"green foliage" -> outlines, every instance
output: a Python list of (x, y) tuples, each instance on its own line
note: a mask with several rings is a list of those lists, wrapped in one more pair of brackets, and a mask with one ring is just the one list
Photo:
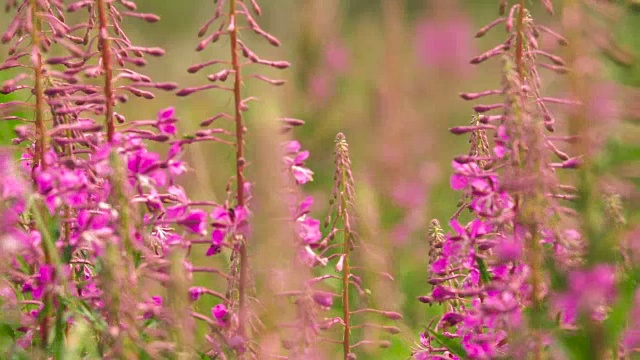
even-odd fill
[(483, 259), (477, 256), (475, 258), (477, 264), (480, 271), (480, 276), (482, 283), (487, 284), (491, 282), (491, 276), (487, 269), (486, 264), (485, 264)]
[(466, 351), (462, 346), (460, 338), (450, 338), (445, 336), (430, 329), (429, 331), (433, 336), (440, 344), (446, 348), (453, 354), (463, 359), (467, 359), (468, 355)]

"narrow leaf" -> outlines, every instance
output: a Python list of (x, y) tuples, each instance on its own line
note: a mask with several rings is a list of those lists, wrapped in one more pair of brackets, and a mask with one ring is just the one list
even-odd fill
[(464, 359), (468, 358), (468, 354), (461, 344), (460, 339), (455, 339), (449, 338), (430, 329), (428, 330), (440, 344), (446, 348), (453, 354), (460, 357), (460, 358)]
[(475, 256), (476, 261), (478, 268), (480, 272), (480, 276), (483, 284), (487, 284), (491, 282), (491, 276), (487, 269), (486, 264), (485, 264), (483, 259), (477, 256)]

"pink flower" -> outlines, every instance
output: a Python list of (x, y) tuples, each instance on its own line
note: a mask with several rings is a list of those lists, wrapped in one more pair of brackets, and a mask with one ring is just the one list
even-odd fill
[(35, 300), (41, 299), (45, 290), (52, 285), (54, 270), (53, 266), (49, 265), (41, 265), (39, 269), (37, 274), (33, 278), (33, 279), (25, 283), (22, 288), (22, 292), (31, 292)]
[(455, 72), (463, 75), (469, 70), (468, 61), (475, 51), (473, 43), (469, 36), (472, 32), (471, 22), (456, 5), (437, 3), (435, 11), (438, 15), (423, 19), (416, 29), (416, 45), (418, 60), (424, 65)]
[(298, 231), (298, 234), (302, 240), (306, 244), (313, 244), (317, 242), (321, 239), (322, 235), (320, 231), (320, 221), (309, 217), (306, 215), (304, 215), (298, 219), (296, 223)]
[(223, 304), (218, 304), (211, 309), (212, 315), (213, 317), (220, 326), (226, 326), (227, 323), (229, 319), (229, 313), (227, 307)]
[(339, 39), (335, 39), (328, 43), (325, 49), (324, 59), (326, 66), (329, 71), (338, 75), (344, 74), (349, 70), (350, 66), (350, 62), (348, 49), (343, 42)]
[(204, 235), (206, 232), (206, 223), (207, 215), (205, 211), (198, 209), (196, 209), (187, 214), (186, 216), (178, 221), (179, 224), (185, 227), (190, 231), (194, 233)]
[(222, 244), (228, 234), (233, 234), (237, 233), (246, 236), (249, 228), (248, 217), (249, 219), (249, 211), (244, 207), (239, 206), (235, 208), (227, 208), (220, 206), (216, 206), (213, 210), (211, 214), (214, 229), (212, 235), (211, 244), (206, 253), (207, 257), (216, 254), (220, 251)]
[(312, 297), (315, 302), (322, 307), (326, 308), (330, 308), (333, 304), (333, 294), (329, 292), (319, 291), (315, 291)]
[(301, 144), (297, 141), (290, 141), (284, 145), (286, 154), (284, 158), (285, 164), (290, 167), (297, 184), (304, 184), (313, 180), (313, 171), (303, 166), (309, 155), (309, 151), (301, 151)]
[(193, 301), (197, 301), (206, 291), (206, 288), (202, 287), (191, 287), (188, 291), (190, 299)]
[(157, 127), (162, 133), (170, 135), (175, 135), (177, 129), (174, 123), (178, 120), (175, 117), (175, 107), (169, 107), (158, 112), (157, 121)]
[(152, 296), (150, 300), (145, 302), (144, 305), (145, 311), (143, 314), (143, 318), (148, 320), (158, 315), (160, 312), (162, 308), (163, 304), (163, 298), (160, 296)]

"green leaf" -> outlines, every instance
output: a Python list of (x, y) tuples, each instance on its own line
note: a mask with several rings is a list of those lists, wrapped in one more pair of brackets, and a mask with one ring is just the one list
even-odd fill
[(619, 340), (619, 336), (627, 325), (629, 320), (628, 315), (631, 310), (636, 287), (636, 281), (631, 277), (624, 280), (619, 286), (617, 299), (604, 323), (605, 331), (609, 344), (615, 344)]
[[(2, 120), (0, 123), (0, 146), (6, 146), (11, 145), (12, 138), (14, 137), (14, 128), (21, 123), (17, 120)], [(13, 94), (7, 95), (0, 94), (0, 103), (4, 103), (21, 99)], [(12, 111), (11, 114), (19, 117), (26, 118), (29, 116), (23, 112), (17, 111)], [(4, 75), (0, 77), (0, 83), (7, 79)]]
[(67, 320), (65, 316), (65, 306), (59, 304), (56, 309), (55, 323), (52, 343), (50, 346), (52, 351), (55, 355), (55, 359), (64, 359), (65, 341), (65, 332), (66, 328)]
[(491, 276), (487, 269), (486, 264), (485, 264), (483, 259), (477, 256), (475, 256), (475, 258), (478, 268), (480, 272), (480, 276), (483, 284), (487, 284), (491, 282)]
[(9, 324), (7, 323), (0, 323), (0, 337), (5, 338), (9, 337), (13, 340), (15, 340), (16, 339), (15, 332), (14, 328)]
[(598, 162), (602, 171), (606, 171), (610, 168), (616, 166), (628, 164), (632, 162), (640, 160), (640, 146), (635, 144), (625, 143), (619, 140), (610, 140), (607, 144)]
[(201, 351), (197, 351), (198, 355), (198, 358), (201, 360), (208, 360), (212, 359), (210, 357), (206, 355), (206, 353)]
[(449, 338), (430, 329), (429, 331), (439, 343), (450, 351), (451, 353), (464, 359), (468, 358), (468, 354), (461, 344), (460, 339), (455, 339)]
[(569, 333), (561, 334), (556, 337), (565, 348), (565, 349), (569, 354), (568, 358), (573, 359), (594, 359), (595, 354), (592, 350), (590, 339), (583, 331), (579, 331), (576, 333)]

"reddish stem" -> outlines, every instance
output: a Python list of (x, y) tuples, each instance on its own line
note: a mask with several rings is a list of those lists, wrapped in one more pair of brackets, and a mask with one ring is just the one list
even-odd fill
[(35, 112), (36, 135), (35, 152), (33, 162), (33, 168), (39, 166), (42, 170), (45, 167), (44, 158), (46, 139), (46, 133), (44, 121), (44, 107), (45, 103), (43, 81), (42, 59), (40, 49), (40, 28), (38, 20), (38, 16), (37, 1), (31, 0), (30, 5), (31, 15), (33, 20), (31, 38), (32, 36), (32, 45), (35, 56), (34, 72)]
[(524, 36), (524, 28), (523, 30), (524, 22), (525, 4), (525, 0), (520, 0), (519, 5), (517, 21), (516, 30), (517, 31), (516, 38), (516, 55), (515, 53), (516, 68), (521, 81), (525, 80), (524, 79), (524, 69), (523, 58)]
[[(244, 167), (245, 163), (244, 154), (244, 127), (242, 113), (242, 106), (241, 87), (242, 83), (241, 70), (241, 65), (238, 52), (239, 47), (237, 19), (236, 0), (230, 0), (229, 19), (230, 17), (229, 31), (231, 51), (231, 60), (234, 77), (233, 93), (234, 95), (234, 111), (236, 143), (236, 198), (237, 206), (244, 206), (245, 202), (244, 189)], [(240, 276), (238, 285), (239, 305), (239, 319), (238, 332), (240, 336), (244, 338), (246, 333), (246, 321), (247, 317), (246, 302), (246, 287), (248, 275), (248, 259), (246, 239), (242, 238), (239, 248), (240, 262)]]
[[(38, 20), (38, 5), (37, 0), (30, 0), (30, 9), (33, 22), (31, 27), (32, 47), (35, 61), (34, 68), (35, 115), (36, 135), (35, 152), (33, 162), (33, 170), (37, 167), (44, 170), (45, 166), (44, 158), (46, 139), (46, 131), (44, 121), (44, 110), (45, 101), (43, 83), (43, 69), (42, 58), (40, 48), (40, 24)], [(48, 345), (49, 321), (49, 313), (52, 300), (52, 293), (47, 289), (43, 295), (43, 312), (39, 326), (40, 335), (42, 343), (42, 347), (46, 349)], [(51, 265), (51, 258), (47, 246), (44, 247), (45, 263)]]
[(102, 65), (105, 72), (104, 94), (106, 102), (105, 119), (107, 130), (107, 138), (108, 142), (112, 142), (115, 131), (115, 127), (113, 119), (113, 96), (112, 79), (111, 56), (111, 52), (108, 27), (107, 10), (105, 0), (97, 0), (98, 7), (99, 27), (99, 40)]

